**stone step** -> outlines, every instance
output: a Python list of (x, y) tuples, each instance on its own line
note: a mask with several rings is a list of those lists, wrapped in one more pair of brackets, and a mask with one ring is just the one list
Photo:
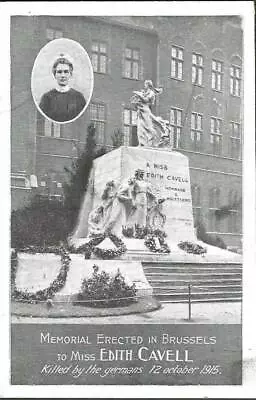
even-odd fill
[(215, 272), (211, 273), (203, 272), (205, 273), (194, 273), (182, 272), (176, 273), (166, 272), (168, 273), (162, 272), (153, 272), (147, 273), (146, 271), (145, 275), (149, 281), (160, 280), (176, 280), (180, 279), (187, 280), (195, 279), (193, 280), (214, 279), (221, 279), (225, 278), (228, 279), (241, 278), (243, 274), (239, 273), (228, 273), (230, 272), (219, 273)]
[[(206, 298), (202, 299), (192, 299), (194, 300), (190, 302), (193, 303), (207, 303), (226, 302), (240, 302), (242, 301), (242, 297), (240, 296), (236, 297), (226, 298), (218, 298), (210, 299)], [(160, 298), (161, 303), (188, 303), (188, 300), (186, 299), (179, 299), (177, 300), (170, 298), (165, 300), (161, 299)], [(193, 314), (193, 310), (192, 308), (192, 312)]]
[(178, 267), (179, 269), (192, 267), (209, 268), (216, 268), (214, 269), (221, 268), (242, 268), (242, 264), (241, 263), (237, 263), (231, 262), (233, 263), (227, 263), (223, 262), (223, 263), (218, 262), (214, 263), (212, 262), (194, 263), (178, 262), (180, 263), (167, 261), (166, 262), (160, 261), (161, 262), (157, 261), (156, 262), (152, 262), (142, 263), (144, 268), (148, 269), (149, 268), (169, 268)]
[(153, 289), (153, 293), (160, 302), (188, 302), (188, 284), (191, 284), (191, 295), (192, 301), (229, 301), (225, 299), (236, 299), (236, 301), (241, 301), (242, 295), (242, 264), (234, 262), (229, 263), (221, 262), (204, 262), (192, 263), (180, 262), (182, 263), (162, 261), (163, 262), (150, 262), (142, 264), (146, 276)]
[(200, 280), (194, 279), (190, 280), (180, 279), (172, 280), (174, 279), (160, 280), (155, 279), (153, 280), (148, 278), (148, 280), (155, 288), (164, 286), (165, 285), (169, 287), (176, 286), (187, 286), (189, 282), (192, 285), (198, 286), (213, 285), (220, 285), (237, 286), (235, 285), (241, 286), (243, 280), (239, 279), (211, 279), (209, 276), (209, 279)]
[[(204, 293), (200, 292), (193, 292), (191, 295), (191, 300), (202, 300), (206, 299), (210, 300), (219, 299), (242, 298), (242, 291), (240, 290), (235, 290), (237, 291), (230, 292), (230, 291), (226, 292), (226, 291), (221, 292), (217, 291), (217, 292)], [(162, 302), (164, 300), (169, 300), (171, 303), (171, 300), (183, 300), (188, 301), (188, 294), (183, 292), (168, 292), (164, 293), (155, 293), (155, 297)]]
[(222, 267), (223, 268), (217, 267), (219, 268), (204, 266), (190, 266), (186, 268), (180, 268), (177, 266), (162, 267), (156, 266), (151, 266), (147, 267), (143, 267), (146, 274), (155, 273), (201, 273), (208, 273), (210, 274), (215, 272), (218, 273), (242, 273), (242, 268), (240, 267), (226, 267), (228, 268)]
[[(234, 290), (242, 291), (242, 285), (221, 285), (217, 286), (215, 285), (197, 286), (199, 287), (191, 285), (191, 290), (192, 294), (196, 292), (196, 293), (200, 293), (217, 292), (234, 292)], [(160, 295), (158, 294), (173, 293), (188, 293), (188, 285), (184, 286), (173, 286), (171, 287), (167, 286), (163, 286), (159, 287), (152, 284), (153, 290), (155, 294)]]

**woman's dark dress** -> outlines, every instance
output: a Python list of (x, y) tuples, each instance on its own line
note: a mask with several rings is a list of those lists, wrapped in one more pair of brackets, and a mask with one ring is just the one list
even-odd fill
[(86, 100), (82, 94), (74, 89), (70, 88), (67, 92), (59, 92), (58, 90), (54, 89), (44, 94), (41, 99), (39, 106), (43, 113), (51, 119), (57, 122), (64, 122), (72, 120), (82, 111), (86, 104)]

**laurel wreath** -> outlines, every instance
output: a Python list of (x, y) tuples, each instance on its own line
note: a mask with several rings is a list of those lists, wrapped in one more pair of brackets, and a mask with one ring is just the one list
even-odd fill
[[(122, 239), (112, 233), (105, 232), (107, 233), (93, 235), (89, 242), (83, 245), (76, 249), (76, 252), (80, 253), (83, 252), (85, 259), (89, 259), (93, 253), (97, 258), (104, 259), (112, 259), (116, 257), (120, 256), (127, 251), (127, 249)], [(106, 238), (110, 239), (116, 247), (116, 249), (104, 249), (97, 247)]]
[[(55, 294), (61, 290), (64, 286), (67, 278), (67, 274), (69, 270), (70, 264), (71, 259), (66, 249), (62, 246), (58, 247), (44, 248), (44, 252), (57, 254), (61, 256), (61, 267), (57, 276), (50, 285), (50, 286), (42, 290), (40, 290), (34, 293), (27, 290), (22, 291), (16, 288), (16, 277), (18, 266), (18, 251), (16, 248), (12, 253), (11, 258), (11, 298), (20, 301), (25, 302), (36, 303), (40, 301), (46, 301), (53, 298)], [(40, 248), (42, 251), (42, 247), (38, 246), (32, 246), (23, 249), (19, 251), (26, 252), (33, 254), (37, 253)]]
[(187, 252), (187, 253), (200, 255), (204, 255), (207, 251), (208, 250), (204, 247), (198, 244), (192, 242), (186, 241), (181, 241), (178, 245), (178, 247)]
[[(150, 234), (148, 234), (145, 238), (144, 243), (147, 248), (151, 251), (155, 253), (170, 253), (171, 251), (166, 241), (165, 240), (166, 234), (163, 232), (159, 230), (157, 230)], [(155, 240), (156, 238), (159, 240), (160, 248), (157, 247), (156, 244)]]

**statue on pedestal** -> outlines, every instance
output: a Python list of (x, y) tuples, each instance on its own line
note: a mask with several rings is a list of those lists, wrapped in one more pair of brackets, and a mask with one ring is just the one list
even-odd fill
[(155, 103), (156, 95), (162, 94), (162, 88), (155, 88), (151, 80), (145, 80), (144, 85), (144, 89), (140, 91), (133, 91), (134, 94), (131, 99), (131, 103), (135, 105), (137, 112), (137, 134), (138, 138), (139, 146), (152, 147), (172, 147), (172, 141), (169, 121), (163, 119), (159, 116), (156, 116), (152, 113), (151, 108)]
[(105, 226), (107, 220), (108, 220), (111, 213), (112, 208), (116, 191), (114, 180), (111, 181), (107, 182), (105, 188), (101, 197), (101, 203), (94, 209), (90, 213), (88, 219), (88, 229), (90, 235), (95, 234), (99, 234), (105, 231)]
[(126, 224), (129, 212), (132, 206), (132, 195), (131, 193), (133, 184), (130, 180), (127, 182), (123, 182), (117, 187), (113, 180), (107, 183), (101, 198), (102, 200), (100, 204), (94, 209), (90, 213), (88, 219), (88, 232), (89, 236), (106, 232), (107, 231), (120, 235), (122, 231), (122, 226)]
[(133, 201), (133, 205), (132, 209), (128, 218), (127, 225), (130, 226), (138, 225), (144, 227), (147, 225), (147, 217), (149, 205), (154, 199), (155, 201), (155, 196), (154, 191), (152, 185), (148, 182), (144, 181), (144, 171), (139, 169), (135, 171), (135, 174), (133, 180), (133, 187), (132, 191)]
[(161, 207), (165, 199), (157, 199), (156, 191), (152, 184), (144, 180), (144, 170), (137, 169), (131, 178), (125, 180), (117, 186), (113, 181), (108, 182), (101, 197), (101, 201), (99, 205), (90, 212), (88, 219), (88, 232), (89, 236), (106, 232), (107, 231), (121, 236), (123, 227), (133, 227), (136, 225), (140, 227), (146, 227), (163, 228), (166, 216), (161, 211)]

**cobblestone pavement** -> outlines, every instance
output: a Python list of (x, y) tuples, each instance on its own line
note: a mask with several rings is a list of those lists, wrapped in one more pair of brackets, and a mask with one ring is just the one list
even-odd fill
[(188, 305), (180, 303), (163, 303), (161, 308), (158, 310), (146, 313), (126, 315), (117, 316), (97, 317), (62, 318), (43, 318), (12, 316), (12, 323), (62, 323), (85, 324), (89, 323), (94, 324), (139, 324), (143, 323), (158, 324), (167, 324), (171, 323), (180, 324), (187, 323), (210, 324), (214, 323), (219, 324), (241, 324), (241, 316), (242, 302), (218, 303), (210, 302), (212, 303), (194, 303), (191, 307), (191, 320), (188, 319), (189, 316)]

